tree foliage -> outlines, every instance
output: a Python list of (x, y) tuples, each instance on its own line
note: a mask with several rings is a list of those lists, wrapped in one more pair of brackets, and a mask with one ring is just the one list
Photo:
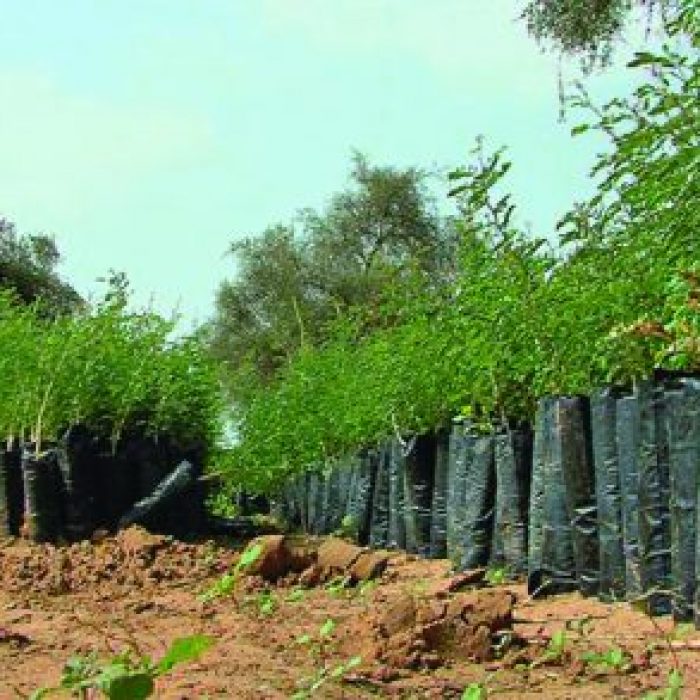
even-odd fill
[(543, 242), (520, 231), (510, 196), (499, 194), (510, 165), (501, 151), (490, 154), (479, 145), (467, 166), (452, 173), (452, 195), (458, 205), (459, 265), (439, 284), (428, 284), (425, 277), (413, 281), (409, 296), (400, 285), (395, 295), (385, 294), (378, 309), (379, 321), (371, 334), (358, 334), (353, 314), (341, 314), (330, 327), (322, 344), (301, 346), (272, 382), (257, 387), (240, 418), (240, 444), (230, 453), (231, 478), (263, 489), (293, 472), (392, 435), (429, 430), (461, 413), (484, 425), (531, 419), (539, 396), (582, 393), (607, 382), (631, 383), (661, 367), (692, 369), (700, 366), (697, 350), (700, 243), (697, 202), (700, 183), (700, 65), (697, 3), (687, 2), (668, 27), (670, 34), (683, 33), (691, 42), (681, 53), (665, 47), (659, 54), (639, 53), (630, 68), (645, 71), (646, 82), (632, 94), (599, 107), (581, 93), (577, 104), (591, 116), (590, 122), (574, 129), (576, 135), (599, 129), (612, 138), (612, 151), (601, 156), (592, 174), (599, 186), (591, 200), (577, 205), (561, 222), (560, 248), (556, 253)]
[(615, 41), (620, 37), (628, 17), (634, 8), (646, 10), (650, 20), (656, 11), (663, 14), (677, 7), (679, 0), (530, 0), (523, 11), (521, 16), (526, 22), (529, 31), (539, 42), (550, 42), (563, 53), (580, 57), (585, 67), (608, 64)]
[(214, 354), (226, 364), (232, 374), (233, 396), (239, 402), (245, 402), (246, 386), (269, 381), (302, 348), (319, 346), (328, 336), (328, 325), (353, 309), (363, 309), (365, 325), (370, 325), (389, 289), (395, 290), (399, 279), (408, 282), (416, 272), (434, 272), (447, 262), (448, 239), (426, 191), (423, 174), (416, 170), (373, 167), (360, 155), (355, 155), (349, 188), (333, 196), (324, 211), (303, 210), (293, 225), (276, 225), (265, 230), (261, 236), (245, 239), (230, 246), (238, 267), (235, 278), (222, 284), (217, 295), (216, 316), (210, 329)]
[(81, 303), (81, 298), (73, 288), (61, 279), (56, 270), (61, 258), (53, 238), (43, 235), (19, 236), (13, 223), (0, 217), (0, 289), (12, 290), (20, 301), (27, 303), (39, 302), (43, 312), (47, 314), (66, 313), (78, 307)]

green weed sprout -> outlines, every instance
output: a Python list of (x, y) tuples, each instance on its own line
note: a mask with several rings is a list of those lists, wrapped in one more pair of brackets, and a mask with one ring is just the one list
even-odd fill
[(45, 687), (36, 691), (30, 696), (30, 700), (40, 700), (58, 692), (67, 691), (83, 700), (95, 697), (95, 693), (100, 693), (111, 700), (141, 700), (151, 697), (155, 690), (156, 679), (170, 672), (175, 666), (196, 660), (215, 643), (212, 638), (200, 634), (176, 639), (161, 659), (157, 662), (147, 656), (135, 657), (132, 651), (128, 650), (114, 656), (106, 662), (101, 662), (95, 654), (70, 658), (64, 667), (59, 685), (54, 687)]
[(248, 568), (259, 559), (263, 550), (262, 544), (258, 543), (245, 550), (231, 572), (225, 574), (221, 577), (208, 589), (198, 597), (199, 601), (206, 604), (220, 597), (231, 595), (234, 591), (239, 578), (242, 571)]

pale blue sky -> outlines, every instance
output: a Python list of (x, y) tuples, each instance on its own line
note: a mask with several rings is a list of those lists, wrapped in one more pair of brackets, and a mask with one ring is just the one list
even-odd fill
[[(189, 320), (206, 318), (212, 311), (215, 288), (234, 266), (224, 254), (233, 238), (262, 231), (267, 224), (290, 220), (300, 207), (319, 207), (346, 182), (352, 148), (360, 149), (376, 164), (447, 168), (463, 164), (476, 134), (484, 134), (492, 146), (507, 145), (514, 164), (511, 186), (522, 206), (521, 214), (541, 236), (551, 234), (553, 223), (574, 200), (588, 193), (587, 171), (600, 144), (594, 137), (570, 139), (571, 123), (558, 124), (557, 57), (541, 52), (516, 19), (521, 0), (0, 0), (0, 213), (15, 221), (20, 231), (53, 233), (64, 256), (63, 272), (84, 295), (95, 291), (95, 279), (113, 268), (127, 272), (141, 303), (154, 296), (157, 309), (166, 312), (178, 305)], [(593, 94), (607, 97), (628, 92), (630, 76), (620, 65), (587, 82)]]

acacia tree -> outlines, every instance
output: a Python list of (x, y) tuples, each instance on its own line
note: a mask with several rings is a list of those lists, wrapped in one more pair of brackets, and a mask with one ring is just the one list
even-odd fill
[(328, 324), (344, 316), (351, 310), (360, 310), (361, 326), (365, 329), (378, 321), (378, 311), (399, 288), (414, 284), (417, 272), (429, 279), (449, 261), (450, 236), (435, 211), (425, 185), (425, 176), (419, 170), (373, 167), (360, 154), (354, 157), (350, 187), (334, 195), (324, 211), (303, 210), (292, 225), (277, 225), (266, 229), (261, 236), (247, 238), (230, 246), (237, 263), (237, 276), (222, 284), (217, 295), (215, 317), (209, 328), (213, 353), (227, 365), (236, 400), (243, 401), (247, 389), (269, 381), (302, 347), (319, 345), (329, 338)]

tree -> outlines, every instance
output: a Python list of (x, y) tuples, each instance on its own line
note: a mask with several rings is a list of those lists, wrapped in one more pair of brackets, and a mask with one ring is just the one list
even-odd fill
[(619, 37), (631, 12), (635, 7), (646, 9), (650, 20), (656, 12), (663, 13), (678, 6), (678, 0), (530, 0), (522, 13), (521, 18), (526, 21), (529, 32), (539, 41), (548, 41), (564, 53), (581, 57), (586, 68), (608, 63), (614, 43)]
[(60, 255), (53, 238), (45, 235), (19, 235), (14, 224), (5, 218), (0, 217), (0, 289), (11, 289), (22, 303), (38, 303), (45, 315), (55, 315), (69, 312), (83, 303), (78, 293), (58, 275), (56, 268), (60, 260)]
[(332, 197), (325, 211), (302, 210), (293, 225), (276, 225), (265, 230), (261, 236), (247, 238), (230, 246), (239, 267), (235, 278), (222, 284), (217, 294), (215, 318), (210, 326), (211, 342), (215, 356), (224, 361), (236, 376), (237, 393), (240, 400), (246, 380), (267, 382), (301, 347), (318, 345), (329, 337), (329, 323), (342, 317), (351, 309), (362, 309), (364, 328), (368, 318), (376, 317), (389, 291), (413, 281), (416, 273), (429, 273), (428, 278), (447, 263), (450, 238), (435, 211), (425, 186), (425, 176), (419, 170), (372, 167), (362, 155), (354, 156), (350, 187)]

